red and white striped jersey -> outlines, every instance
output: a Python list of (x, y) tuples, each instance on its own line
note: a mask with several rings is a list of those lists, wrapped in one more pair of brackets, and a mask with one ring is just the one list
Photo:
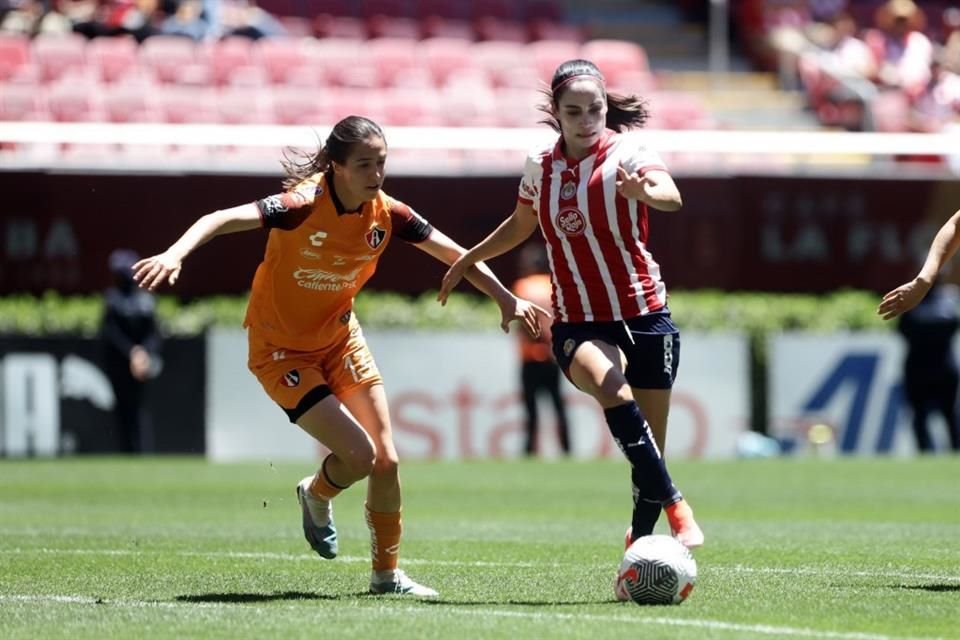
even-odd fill
[(666, 292), (659, 267), (646, 247), (648, 232), (648, 210), (646, 204), (620, 196), (616, 190), (617, 168), (622, 165), (628, 173), (667, 169), (658, 153), (644, 146), (636, 134), (621, 134), (607, 130), (590, 155), (578, 162), (563, 155), (560, 140), (553, 148), (539, 149), (529, 154), (519, 189), (519, 201), (533, 206), (545, 239), (552, 272), (554, 316), (562, 322), (612, 321), (632, 318), (662, 309), (666, 303)]

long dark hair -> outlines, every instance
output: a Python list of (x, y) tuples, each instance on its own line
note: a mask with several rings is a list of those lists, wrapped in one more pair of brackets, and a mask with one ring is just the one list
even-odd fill
[(304, 180), (317, 173), (329, 171), (332, 163), (345, 164), (354, 145), (375, 136), (380, 138), (386, 142), (382, 129), (373, 121), (365, 117), (352, 115), (339, 121), (333, 128), (325, 141), (317, 151), (311, 153), (296, 149), (287, 149), (281, 162), (286, 174), (283, 184), (284, 189), (291, 189)]
[(549, 126), (557, 132), (562, 133), (560, 122), (554, 114), (559, 107), (559, 101), (571, 80), (578, 76), (588, 76), (597, 80), (604, 93), (608, 109), (606, 124), (608, 128), (619, 131), (643, 127), (649, 117), (647, 101), (635, 95), (623, 95), (607, 92), (603, 75), (592, 62), (580, 59), (565, 61), (555, 70), (549, 90), (543, 89), (542, 93), (548, 98), (548, 102), (538, 105), (537, 108), (549, 116), (540, 122)]

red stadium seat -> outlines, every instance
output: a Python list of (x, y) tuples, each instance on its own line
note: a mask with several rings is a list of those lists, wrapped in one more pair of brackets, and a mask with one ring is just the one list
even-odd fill
[(389, 16), (381, 14), (377, 14), (367, 19), (367, 29), (369, 38), (392, 38), (419, 39), (421, 32), (421, 25), (419, 21), (413, 18), (393, 16)]
[(135, 39), (129, 36), (95, 38), (88, 43), (86, 48), (88, 64), (92, 65), (97, 72), (101, 80), (105, 82), (114, 82), (126, 75), (136, 71), (139, 63), (138, 56), (138, 45)]
[(607, 81), (608, 89), (613, 92), (628, 95), (633, 94), (644, 96), (657, 90), (657, 82), (653, 73), (648, 71), (632, 71), (630, 72), (622, 72), (615, 74), (615, 82)]
[(289, 125), (305, 125), (316, 126), (333, 124), (332, 112), (327, 105), (327, 97), (330, 90), (312, 89), (296, 87), (279, 87), (274, 89), (274, 99), (273, 97), (275, 123)]
[(537, 109), (537, 105), (546, 101), (546, 96), (533, 89), (523, 89), (505, 88), (495, 91), (496, 108), (495, 112), (498, 126), (511, 127), (535, 127), (539, 121), (545, 118), (546, 114)]
[(458, 74), (468, 69), (475, 68), (473, 57), (473, 46), (469, 41), (451, 38), (431, 38), (420, 42), (418, 48), (418, 55), (425, 63), (437, 85), (444, 84), (450, 74)]
[(494, 41), (527, 42), (529, 39), (529, 34), (526, 25), (520, 22), (498, 18), (490, 16), (484, 16), (474, 21), (474, 28), (477, 39), (484, 41)]
[(487, 72), (495, 85), (502, 86), (504, 76), (512, 69), (530, 64), (526, 57), (526, 48), (524, 44), (513, 42), (490, 41), (476, 43), (472, 45), (473, 57), (475, 64)]
[(563, 62), (581, 57), (580, 44), (576, 42), (553, 40), (530, 42), (527, 46), (527, 54), (533, 65), (537, 70), (539, 77), (549, 83), (557, 67)]
[(368, 41), (364, 46), (364, 55), (369, 57), (377, 67), (381, 86), (403, 85), (404, 75), (421, 68), (422, 66), (417, 54), (417, 44), (414, 40), (395, 38), (380, 38)]
[(17, 121), (48, 120), (50, 117), (46, 107), (46, 102), (43, 90), (38, 86), (15, 84), (0, 84), (0, 121)]
[(98, 83), (80, 80), (81, 75), (71, 79), (63, 81), (49, 87), (47, 94), (48, 109), (53, 120), (63, 122), (95, 122), (105, 120), (100, 99), (101, 92)]
[(442, 119), (442, 124), (448, 126), (495, 126), (497, 122), (496, 101), (493, 91), (474, 88), (466, 89), (462, 87), (448, 87), (440, 92), (440, 115)]
[(79, 34), (72, 33), (68, 34), (40, 34), (34, 38), (31, 48), (31, 54), (40, 71), (41, 79), (46, 82), (50, 82), (59, 78), (68, 71), (83, 67), (86, 62), (86, 50), (87, 40)]
[(156, 96), (163, 121), (176, 124), (195, 123), (213, 123), (218, 121), (218, 112), (215, 92), (211, 87), (205, 87), (172, 86), (166, 88)]
[(253, 41), (246, 37), (232, 36), (213, 43), (209, 50), (213, 83), (220, 85), (227, 84), (232, 73), (236, 68), (253, 63)]
[(27, 65), (30, 59), (30, 41), (27, 37), (13, 34), (0, 35), (0, 82), (14, 75), (22, 68)]
[(627, 41), (603, 39), (597, 39), (583, 43), (578, 56), (594, 62), (604, 75), (608, 84), (614, 85), (619, 83), (619, 76), (626, 73), (649, 72), (650, 70), (646, 53), (642, 46), (636, 43)]
[(117, 84), (106, 87), (102, 96), (103, 109), (106, 120), (110, 122), (157, 122), (161, 120), (161, 115), (157, 105), (155, 92), (142, 84), (136, 83), (129, 84)]
[(469, 16), (468, 5), (471, 3), (460, 0), (415, 0), (414, 5), (414, 15), (421, 20), (433, 17), (456, 20), (466, 20)]
[(337, 16), (325, 13), (316, 15), (313, 22), (313, 33), (316, 38), (329, 38), (344, 39), (348, 38), (363, 39), (367, 38), (367, 29), (366, 22), (362, 19), (350, 16)]
[(387, 106), (383, 104), (379, 90), (341, 88), (330, 92), (325, 100), (330, 108), (331, 116), (334, 123), (350, 115), (358, 115), (366, 117), (378, 122), (384, 119)]
[(516, 10), (517, 3), (506, 0), (473, 0), (470, 4), (473, 19), (491, 17), (508, 21), (518, 21), (521, 17)]
[(378, 15), (394, 17), (409, 17), (410, 15), (406, 3), (402, 0), (361, 0), (360, 5), (360, 16), (367, 19)]
[(307, 40), (292, 38), (265, 38), (256, 42), (254, 49), (254, 59), (264, 68), (270, 81), (275, 84), (284, 84), (292, 74), (301, 72), (306, 64), (307, 58), (304, 50)]
[[(372, 62), (361, 55), (361, 47), (365, 41), (359, 39), (345, 38), (324, 38), (306, 43), (303, 50), (306, 61), (305, 73), (310, 76), (322, 78), (324, 82), (339, 84), (357, 68), (359, 62), (363, 61), (368, 68), (372, 68)], [(297, 84), (305, 85), (310, 83), (300, 79)]]
[(471, 41), (475, 39), (475, 34), (473, 25), (468, 21), (437, 16), (428, 16), (420, 20), (421, 34), (423, 38), (441, 37), (461, 39)]
[(139, 47), (139, 54), (141, 65), (150, 71), (154, 78), (160, 82), (171, 83), (176, 81), (180, 71), (184, 66), (197, 64), (202, 61), (197, 45), (190, 39), (178, 36), (157, 35), (146, 39)]
[(381, 90), (380, 99), (384, 106), (383, 115), (383, 124), (397, 126), (436, 126), (439, 118), (440, 102), (440, 96), (435, 89), (398, 87)]
[(272, 95), (269, 91), (262, 88), (238, 87), (228, 87), (219, 90), (216, 99), (218, 118), (221, 123), (228, 124), (268, 124), (274, 122)]
[(575, 42), (582, 42), (584, 35), (583, 29), (579, 26), (550, 20), (536, 19), (529, 22), (529, 36), (531, 41), (544, 40), (565, 40)]

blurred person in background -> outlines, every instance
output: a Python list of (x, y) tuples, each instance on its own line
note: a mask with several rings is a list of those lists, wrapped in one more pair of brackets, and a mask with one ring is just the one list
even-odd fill
[(161, 367), (160, 351), (161, 339), (156, 320), (154, 296), (135, 285), (132, 268), (140, 256), (128, 249), (117, 249), (110, 254), (108, 264), (113, 283), (104, 296), (105, 306), (101, 330), (106, 372), (112, 386), (115, 398), (114, 410), (117, 448), (123, 453), (141, 453), (152, 449), (152, 426), (144, 407), (146, 387), (149, 380), (159, 374)]
[[(257, 229), (269, 229), (265, 255), (255, 274), (245, 321), (249, 342), (248, 366), (268, 394), (299, 427), (330, 450), (317, 472), (296, 485), (305, 538), (319, 555), (332, 560), (338, 553), (337, 533), (333, 520), (332, 499), (356, 482), (367, 477), (366, 521), (371, 535), (372, 570), (369, 589), (373, 593), (395, 593), (432, 597), (438, 592), (413, 581), (398, 566), (401, 531), (401, 493), (398, 464), (383, 381), (352, 309), (355, 295), (374, 272), (379, 258), (393, 235), (412, 244), (445, 264), (451, 264), (465, 251), (408, 206), (382, 192), (387, 154), (385, 136), (379, 126), (367, 118), (351, 115), (336, 124), (319, 152), (286, 158), (285, 192), (205, 215), (192, 225), (169, 249), (135, 264), (135, 279), (150, 290), (177, 281), (185, 258), (201, 245), (219, 235)], [(539, 335), (538, 313), (550, 313), (512, 295), (483, 264), (478, 264), (466, 275), (473, 284), (499, 304), (504, 331), (512, 321), (519, 320), (532, 335)]]
[(608, 93), (603, 76), (593, 62), (571, 59), (556, 69), (542, 110), (548, 115), (544, 122), (560, 134), (555, 144), (535, 150), (528, 156), (514, 212), (489, 236), (458, 259), (443, 279), (439, 298), (443, 301), (471, 265), (507, 252), (527, 240), (539, 225), (546, 242), (554, 287), (553, 350), (560, 368), (576, 387), (593, 397), (602, 407), (611, 434), (630, 464), (634, 507), (625, 543), (651, 533), (662, 509), (666, 512), (672, 534), (688, 548), (702, 545), (704, 537), (691, 508), (669, 476), (662, 455), (672, 388), (679, 363), (680, 335), (671, 319), (659, 266), (647, 248), (648, 207), (671, 212), (681, 208), (681, 195), (659, 155), (636, 137), (621, 132), (644, 125), (648, 117), (646, 103), (639, 98)]
[(960, 376), (952, 345), (958, 322), (958, 303), (960, 299), (956, 287), (942, 283), (940, 279), (948, 263), (960, 247), (960, 211), (958, 211), (938, 230), (919, 273), (914, 279), (886, 293), (878, 308), (878, 313), (886, 320), (901, 317), (898, 329), (908, 342), (908, 352), (904, 368), (904, 384), (906, 397), (913, 410), (913, 426), (918, 448), (924, 452), (932, 451), (933, 445), (927, 427), (927, 417), (932, 407), (942, 413), (947, 422), (951, 449), (960, 452), (960, 421), (957, 414), (956, 400)]
[(877, 9), (875, 16), (876, 28), (866, 31), (865, 39), (875, 58), (876, 70), (874, 80), (883, 88), (900, 90), (912, 101), (922, 94), (929, 83), (934, 52), (932, 43), (923, 32), (926, 21), (925, 13), (911, 0), (889, 0)]
[[(538, 396), (544, 393), (548, 395), (552, 403), (557, 421), (558, 439), (563, 455), (570, 455), (571, 449), (568, 419), (560, 385), (560, 370), (551, 351), (552, 336), (549, 322), (541, 317), (541, 332), (539, 337), (535, 338), (525, 331), (518, 331), (518, 349), (519, 353), (521, 386), (525, 412), (525, 453), (528, 457), (536, 455), (538, 449), (539, 415), (537, 404)], [(552, 285), (550, 279), (548, 262), (542, 245), (530, 243), (523, 248), (520, 255), (520, 278), (514, 283), (512, 290), (517, 297), (528, 300), (542, 307), (551, 307)]]

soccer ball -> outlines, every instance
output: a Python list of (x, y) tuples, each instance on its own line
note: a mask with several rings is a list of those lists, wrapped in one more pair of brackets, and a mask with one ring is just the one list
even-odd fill
[(615, 594), (618, 600), (625, 601), (631, 600), (639, 605), (656, 604), (679, 604), (687, 598), (694, 587), (697, 575), (697, 565), (689, 550), (674, 538), (666, 535), (646, 535), (635, 540), (625, 552), (615, 581)]

